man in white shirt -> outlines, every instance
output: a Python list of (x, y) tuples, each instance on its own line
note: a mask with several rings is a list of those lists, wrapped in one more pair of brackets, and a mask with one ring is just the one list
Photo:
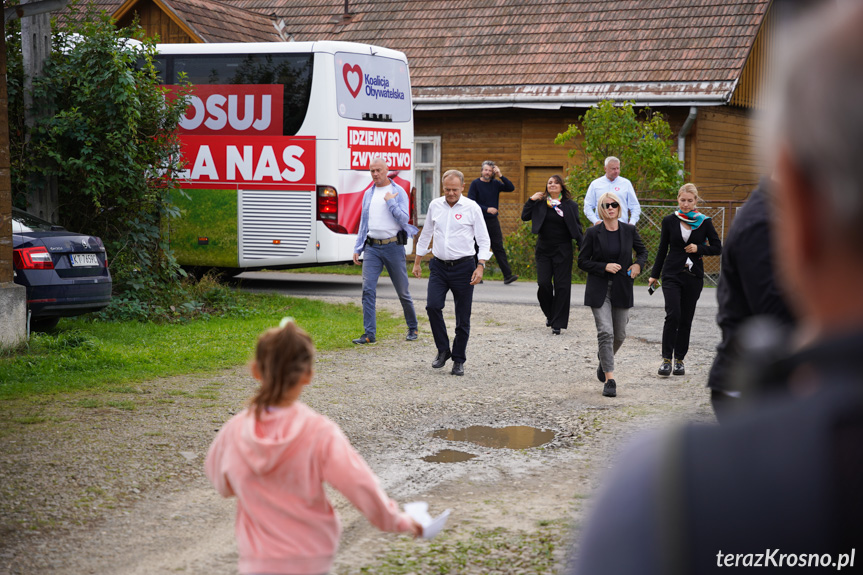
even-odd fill
[(402, 305), (408, 329), (406, 339), (412, 341), (418, 338), (418, 323), (409, 288), (404, 244), (399, 241), (399, 233), (403, 231), (402, 239), (406, 241), (407, 236), (414, 236), (419, 230), (409, 223), (409, 199), (405, 190), (388, 178), (388, 166), (384, 160), (378, 157), (371, 160), (369, 167), (373, 183), (364, 193), (359, 229), (353, 256), (354, 263), (359, 265), (359, 255), (364, 253), (362, 268), (363, 274), (363, 291), (362, 296), (364, 327), (364, 334), (352, 341), (356, 344), (372, 344), (376, 342), (376, 291), (378, 280), (385, 266)]
[[(434, 257), (429, 263), (430, 272), (426, 308), (438, 353), (432, 365), (433, 369), (443, 367), (449, 358), (453, 359), (452, 375), (463, 376), (466, 357), (466, 347), (469, 336), (473, 289), (482, 280), (486, 260), (491, 257), (490, 240), (481, 209), (477, 203), (462, 195), (464, 188), (464, 174), (457, 170), (449, 170), (443, 176), (443, 196), (435, 199), (429, 205), (425, 223), (417, 244), (413, 273), (415, 277), (420, 278), (422, 257), (429, 252), (429, 243)], [(451, 349), (443, 314), (447, 291), (452, 291), (455, 307), (456, 323), (455, 336)]]
[(604, 165), (606, 174), (591, 183), (585, 196), (583, 212), (594, 226), (602, 221), (596, 213), (598, 198), (607, 192), (614, 193), (622, 202), (619, 221), (635, 225), (640, 218), (641, 210), (636, 194), (631, 182), (620, 175), (620, 159), (610, 156), (605, 159)]

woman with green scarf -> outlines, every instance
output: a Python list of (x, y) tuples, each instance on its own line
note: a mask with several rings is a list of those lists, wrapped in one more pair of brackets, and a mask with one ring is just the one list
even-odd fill
[[(662, 337), (662, 362), (658, 372), (660, 376), (685, 375), (684, 359), (689, 347), (690, 332), (697, 302), (703, 288), (703, 256), (717, 256), (721, 254), (721, 242), (710, 218), (697, 211), (697, 204), (700, 199), (695, 184), (688, 183), (681, 187), (678, 193), (678, 210), (663, 219), (659, 247), (648, 283), (651, 287), (657, 285), (657, 278), (661, 277), (666, 313)], [(675, 362), (672, 371), (672, 358)]]

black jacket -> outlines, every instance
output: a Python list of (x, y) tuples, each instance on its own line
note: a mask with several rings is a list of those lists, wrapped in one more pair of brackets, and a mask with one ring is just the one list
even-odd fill
[[(683, 271), (687, 257), (693, 262), (692, 271), (698, 278), (703, 278), (704, 272), (702, 256), (721, 255), (721, 241), (712, 223), (712, 219), (705, 220), (697, 229), (692, 229), (689, 242), (684, 242), (680, 226), (681, 221), (676, 215), (672, 214), (662, 219), (660, 242), (652, 271), (649, 277), (658, 278), (664, 269), (667, 276)], [(684, 247), (690, 243), (697, 246), (697, 252), (692, 254), (685, 252)]]
[[(578, 267), (588, 273), (584, 304), (591, 307), (601, 307), (604, 303), (608, 288), (608, 280), (612, 281), (611, 303), (613, 307), (630, 308), (634, 305), (633, 290), (633, 279), (627, 275), (627, 269), (633, 264), (632, 257), (633, 249), (636, 253), (636, 261), (643, 271), (646, 266), (648, 253), (635, 227), (619, 221), (621, 248), (620, 253), (610, 255), (607, 242), (607, 231), (604, 224), (595, 225), (589, 228), (585, 234), (578, 258)], [(606, 263), (619, 263), (622, 269), (614, 274), (605, 271)]]
[[(532, 221), (531, 233), (538, 234), (541, 228), (547, 213), (552, 208), (549, 208), (545, 199), (535, 200), (528, 199), (524, 205), (521, 216), (522, 221)], [(564, 221), (569, 231), (571, 236), (577, 243), (580, 250), (582, 241), (583, 235), (579, 218), (579, 211), (577, 202), (573, 200), (566, 200), (561, 202), (560, 207), (564, 214)]]

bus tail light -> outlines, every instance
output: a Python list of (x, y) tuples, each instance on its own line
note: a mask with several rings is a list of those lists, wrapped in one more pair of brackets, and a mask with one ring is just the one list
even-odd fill
[(13, 267), (20, 269), (55, 269), (51, 255), (45, 247), (39, 246), (37, 247), (21, 248), (13, 250)]
[(416, 192), (416, 187), (412, 187), (410, 192), (409, 199), (409, 223), (413, 225), (417, 225), (418, 218), (417, 217)]
[(327, 228), (336, 233), (343, 234), (347, 234), (347, 229), (338, 224), (338, 194), (335, 188), (328, 186), (317, 186), (317, 220), (321, 221), (325, 224)]

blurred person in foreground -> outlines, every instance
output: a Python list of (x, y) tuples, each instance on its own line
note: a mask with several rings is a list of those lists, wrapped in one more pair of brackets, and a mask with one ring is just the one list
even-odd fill
[(770, 231), (770, 214), (769, 179), (764, 177), (736, 216), (723, 244), (720, 277), (716, 291), (718, 306), (716, 321), (723, 333), (709, 375), (707, 386), (711, 392), (711, 402), (718, 420), (722, 422), (729, 413), (741, 405), (742, 395), (741, 378), (734, 376), (732, 367), (741, 354), (741, 329), (752, 317), (771, 318), (782, 327), (783, 334), (794, 330), (795, 320), (784, 293), (786, 289), (777, 277)]
[(588, 574), (723, 573), (734, 567), (771, 567), (773, 572), (805, 567), (807, 573), (859, 571), (863, 555), (863, 432), (863, 297), (859, 297), (863, 279), (863, 172), (860, 168), (863, 141), (863, 3), (841, 3), (809, 20), (785, 54), (787, 67), (778, 88), (779, 101), (770, 106), (774, 185), (771, 200), (778, 268), (799, 322), (793, 346), (766, 366), (747, 365), (758, 374), (756, 383), (773, 391), (721, 426), (690, 425), (641, 441), (621, 456), (583, 531), (573, 572)]

